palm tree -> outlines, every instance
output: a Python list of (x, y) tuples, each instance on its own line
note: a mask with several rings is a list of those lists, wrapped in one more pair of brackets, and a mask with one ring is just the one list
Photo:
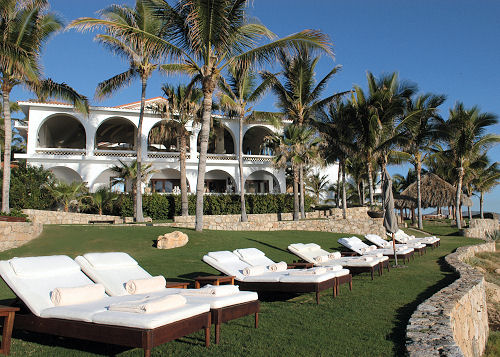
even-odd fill
[(358, 199), (359, 199), (358, 203), (360, 206), (364, 206), (365, 196), (365, 190), (364, 183), (367, 178), (366, 167), (364, 163), (358, 155), (351, 155), (347, 161), (346, 167), (346, 171), (353, 180), (358, 193)]
[(483, 207), (484, 201), (484, 193), (489, 191), (493, 189), (496, 185), (500, 184), (500, 170), (498, 162), (495, 162), (490, 165), (487, 165), (476, 173), (476, 177), (472, 180), (472, 185), (475, 191), (480, 193), (480, 218), (483, 219), (484, 217)]
[[(139, 166), (136, 159), (129, 164), (118, 159), (120, 165), (115, 165), (111, 167), (111, 171), (118, 175), (112, 178), (111, 186), (115, 186), (119, 184), (124, 184), (124, 190), (126, 191), (128, 186), (132, 188), (132, 194), (134, 202), (134, 216), (136, 216), (136, 211), (137, 205), (135, 201), (137, 197), (136, 190), (141, 185), (137, 185), (138, 176), (142, 183), (146, 183), (149, 176), (157, 171), (151, 169), (152, 164), (142, 165), (140, 169), (142, 174), (138, 175)], [(142, 209), (142, 202), (141, 204), (141, 211)]]
[[(278, 75), (266, 71), (262, 73), (262, 78), (270, 85), (278, 100), (277, 105), (285, 118), (300, 126), (307, 124), (313, 119), (316, 112), (322, 107), (335, 98), (345, 93), (331, 95), (323, 99), (319, 99), (328, 82), (340, 68), (340, 66), (334, 66), (317, 84), (315, 80), (315, 69), (320, 57), (312, 57), (308, 48), (302, 48), (297, 51), (295, 55), (287, 55), (284, 51), (280, 52), (279, 61), (283, 71), (279, 74), (283, 77), (283, 81), (280, 80)], [(300, 194), (300, 209), (302, 218), (305, 218), (304, 201), (304, 181), (303, 166), (299, 166)]]
[(257, 77), (255, 71), (250, 67), (244, 66), (236, 67), (232, 66), (228, 68), (227, 82), (223, 77), (219, 77), (219, 87), (221, 91), (220, 102), (221, 107), (231, 116), (237, 117), (239, 122), (239, 132), (238, 155), (240, 184), (241, 222), (247, 222), (248, 220), (246, 213), (243, 168), (243, 122), (254, 119), (267, 119), (274, 123), (276, 122), (277, 115), (273, 113), (261, 112), (253, 111), (253, 107), (248, 105), (256, 103), (266, 91), (267, 87), (267, 83), (263, 82), (258, 87), (256, 81)]
[(305, 30), (257, 47), (258, 40), (265, 38), (274, 39), (275, 35), (255, 20), (251, 21), (246, 14), (247, 0), (180, 0), (173, 7), (164, 0), (144, 0), (157, 18), (162, 20), (162, 33), (158, 35), (147, 33), (126, 23), (116, 23), (100, 19), (85, 18), (74, 21), (72, 25), (81, 29), (104, 26), (112, 29), (113, 34), (128, 38), (133, 43), (147, 40), (146, 50), (155, 53), (159, 56), (170, 57), (175, 62), (161, 67), (167, 73), (179, 72), (197, 76), (201, 83), (203, 93), (202, 122), (200, 136), (200, 152), (196, 193), (196, 220), (195, 229), (200, 232), (203, 227), (203, 200), (208, 142), (212, 109), (213, 95), (219, 76), (226, 67), (240, 63), (247, 65), (266, 62), (271, 64), (280, 50), (303, 46), (324, 51), (333, 54), (327, 36), (316, 30)]
[(103, 187), (98, 188), (90, 197), (91, 200), (93, 204), (97, 207), (99, 215), (103, 215), (103, 208), (110, 204), (114, 201), (118, 199), (118, 195), (114, 192), (113, 192), (108, 188), (103, 186)]
[(167, 123), (162, 123), (151, 131), (151, 138), (162, 139), (169, 137), (179, 138), (179, 153), (180, 175), (181, 203), (181, 216), (188, 216), (188, 194), (186, 174), (186, 153), (187, 143), (190, 133), (186, 128), (187, 123), (191, 120), (195, 122), (199, 120), (199, 113), (201, 106), (201, 101), (203, 94), (199, 88), (192, 88), (196, 82), (192, 81), (188, 86), (181, 85), (176, 87), (165, 85), (161, 88), (166, 98), (167, 96), (167, 104), (163, 105), (158, 105), (153, 109), (162, 115), (162, 117), (167, 119)]
[(9, 213), (10, 171), (12, 133), (12, 126), (10, 106), (10, 94), (14, 87), (21, 84), (35, 93), (39, 98), (44, 99), (54, 97), (71, 102), (79, 110), (86, 113), (88, 109), (87, 99), (65, 84), (56, 83), (49, 79), (42, 79), (40, 61), (43, 45), (50, 37), (62, 28), (62, 21), (53, 13), (48, 12), (48, 2), (43, 0), (2, 0), (0, 8), (0, 31), (2, 35), (0, 41), (0, 83), (2, 95), (2, 104), (4, 124), (4, 154), (2, 197), (2, 211)]
[(71, 183), (68, 183), (60, 181), (56, 181), (56, 182), (49, 184), (44, 185), (56, 201), (63, 204), (64, 208), (64, 212), (69, 212), (69, 208), (71, 204), (76, 201), (76, 206), (80, 205), (84, 198), (88, 197), (88, 189), (85, 182), (79, 182), (75, 181)]
[(477, 158), (484, 154), (488, 147), (496, 143), (500, 142), (500, 135), (494, 134), (485, 134), (486, 128), (498, 122), (496, 115), (491, 113), (481, 113), (477, 105), (467, 110), (462, 103), (458, 102), (450, 111), (448, 120), (443, 125), (441, 131), (445, 136), (448, 147), (446, 151), (453, 158), (451, 163), (457, 171), (457, 189), (455, 207), (456, 205), (456, 222), (458, 229), (461, 229), (460, 204), (462, 189), (463, 178), (469, 167)]
[[(159, 36), (162, 29), (162, 22), (154, 16), (151, 8), (142, 0), (136, 0), (135, 9), (125, 5), (112, 5), (100, 11), (102, 19), (80, 18), (72, 22), (68, 27), (83, 30), (101, 27), (105, 28), (105, 33), (96, 35), (95, 39), (109, 49), (114, 54), (121, 56), (129, 62), (130, 66), (126, 71), (112, 77), (98, 84), (96, 91), (96, 97), (101, 99), (111, 95), (119, 89), (129, 85), (133, 79), (140, 79), (141, 85), (141, 100), (138, 126), (136, 151), (138, 172), (141, 176), (142, 154), (142, 129), (145, 105), (147, 81), (158, 66), (157, 61), (161, 55), (147, 45), (146, 36)], [(136, 221), (140, 222), (144, 221), (142, 206), (142, 177), (136, 180), (135, 217)], [(142, 36), (132, 38), (123, 33), (115, 30), (122, 27), (132, 29), (142, 34)]]
[(311, 128), (306, 126), (301, 126), (294, 124), (290, 124), (284, 128), (283, 135), (274, 135), (272, 144), (275, 150), (275, 157), (274, 162), (279, 167), (286, 167), (291, 163), (293, 173), (294, 205), (293, 220), (299, 220), (299, 206), (300, 206), (298, 194), (299, 178), (299, 168), (307, 162), (307, 158), (317, 156), (320, 142), (320, 138), (315, 135), (315, 131)]
[(316, 198), (316, 204), (319, 204), (321, 198), (321, 194), (327, 192), (328, 179), (328, 175), (322, 175), (318, 172), (308, 176), (306, 182), (307, 191), (313, 194)]
[(438, 114), (439, 106), (445, 101), (446, 97), (442, 95), (423, 94), (408, 102), (405, 117), (403, 121), (404, 133), (406, 140), (405, 146), (403, 150), (407, 160), (414, 165), (417, 181), (417, 202), (418, 228), (423, 229), (422, 215), (421, 190), (421, 182), (422, 164), (431, 153), (431, 148), (436, 140), (439, 140), (439, 135), (438, 126), (442, 124), (442, 120)]

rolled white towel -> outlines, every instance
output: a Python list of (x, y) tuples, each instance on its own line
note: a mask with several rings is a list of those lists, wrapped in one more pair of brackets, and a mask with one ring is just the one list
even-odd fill
[(126, 291), (130, 294), (140, 294), (149, 293), (157, 291), (160, 291), (164, 289), (166, 285), (166, 279), (162, 276), (156, 276), (150, 278), (130, 280), (125, 284)]
[(186, 298), (178, 294), (172, 294), (174, 295), (163, 296), (165, 297), (155, 298), (147, 297), (142, 299), (120, 303), (110, 305), (108, 310), (113, 311), (127, 312), (134, 313), (143, 313), (148, 314), (166, 311), (184, 306), (186, 303)]
[(51, 300), (55, 306), (62, 306), (80, 304), (87, 303), (99, 300), (105, 297), (105, 290), (102, 284), (92, 284), (78, 287), (74, 287), (56, 288), (52, 291), (50, 296)]
[(367, 248), (363, 247), (364, 248), (360, 248), (359, 250), (361, 254), (364, 254), (368, 252), (369, 250)]
[(315, 261), (319, 263), (326, 262), (330, 259), (328, 255), (319, 255), (321, 256), (316, 256), (314, 259)]
[(243, 269), (242, 274), (245, 276), (253, 276), (260, 275), (264, 274), (267, 270), (267, 267), (265, 266), (251, 266)]
[(291, 269), (290, 271), (290, 275), (319, 275), (323, 274), (327, 272), (327, 269), (323, 267), (317, 267), (319, 268), (303, 269)]
[(375, 245), (371, 245), (367, 248), (371, 251), (377, 250), (377, 246)]
[(203, 287), (199, 289), (183, 289), (179, 294), (186, 296), (212, 296), (217, 297), (234, 295), (239, 292), (239, 287), (234, 285), (224, 285), (216, 286), (208, 284)]
[(330, 260), (339, 259), (341, 258), (341, 253), (339, 252), (332, 252), (328, 254), (328, 257)]
[(339, 271), (343, 269), (342, 265), (333, 265), (331, 266), (324, 267), (328, 270), (326, 271)]
[(268, 268), (270, 271), (277, 272), (286, 271), (288, 266), (286, 262), (283, 261), (269, 265)]

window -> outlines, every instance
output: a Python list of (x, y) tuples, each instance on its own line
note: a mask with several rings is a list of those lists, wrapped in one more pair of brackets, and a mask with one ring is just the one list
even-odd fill
[(246, 193), (269, 193), (269, 181), (265, 180), (247, 180), (245, 185), (245, 189)]
[(172, 193), (177, 186), (180, 190), (180, 180), (178, 179), (151, 179), (150, 182), (151, 191), (153, 192), (162, 193)]

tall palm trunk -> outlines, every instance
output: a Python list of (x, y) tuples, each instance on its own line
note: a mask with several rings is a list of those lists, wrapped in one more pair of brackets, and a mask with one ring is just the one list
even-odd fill
[(298, 222), (299, 218), (299, 196), (298, 192), (299, 188), (299, 172), (298, 168), (294, 165), (293, 166), (293, 187), (294, 201), (293, 210), (294, 208), (293, 215), (293, 220)]
[(9, 198), (10, 188), (10, 177), (11, 173), (10, 162), (11, 150), (12, 132), (11, 123), (10, 100), (10, 95), (11, 87), (4, 85), (2, 88), (2, 92), (4, 123), (4, 153), (3, 174), (2, 197), (2, 211), (8, 213), (10, 212)]
[(136, 191), (136, 218), (135, 216), (137, 222), (144, 222), (144, 219), (142, 205), (142, 166), (142, 129), (144, 113), (145, 102), (146, 92), (147, 78), (143, 77), (141, 79), (141, 102), (137, 135), (137, 147), (136, 151), (137, 157), (137, 168)]
[(305, 197), (304, 178), (304, 169), (303, 164), (300, 164), (299, 168), (299, 172), (300, 194), (300, 213), (301, 219), (305, 219), (306, 218), (305, 213)]
[(184, 132), (180, 137), (180, 156), (179, 154), (180, 161), (180, 173), (181, 205), (181, 216), (188, 216), (189, 212), (188, 197), (187, 189), (186, 168), (186, 133)]
[(336, 205), (338, 209), (340, 206), (341, 194), (340, 196), (341, 185), (340, 187), (341, 179), (341, 170), (342, 172), (341, 166), (339, 161), (338, 172), (337, 184), (336, 201)]
[(483, 205), (484, 201), (484, 192), (482, 191), (480, 191), (480, 218), (483, 219), (484, 219)]
[(242, 149), (243, 143), (243, 113), (241, 113), (239, 120), (239, 134), (238, 157), (239, 165), (240, 187), (240, 191), (241, 213), (241, 222), (247, 222), (248, 220), (246, 212), (245, 199), (244, 181), (243, 170), (243, 147)]
[(205, 76), (202, 81), (203, 103), (202, 124), (200, 134), (200, 150), (198, 166), (198, 172), (196, 192), (196, 216), (195, 231), (203, 231), (203, 203), (204, 193), (206, 164), (210, 126), (210, 122), (212, 111), (213, 92), (215, 88), (215, 82), (213, 78), (209, 76)]
[(365, 202), (365, 195), (364, 182), (362, 179), (361, 184), (361, 196), (362, 194), (361, 202), (361, 206), (364, 206)]
[(457, 187), (456, 196), (456, 224), (458, 229), (461, 229), (461, 207), (460, 203), (461, 199), (462, 183), (464, 174), (464, 170), (463, 166), (460, 166), (458, 170), (459, 170), (459, 174)]
[(361, 196), (361, 182), (358, 182), (357, 184), (358, 198), (358, 202), (360, 206), (362, 205)]
[(417, 159), (416, 167), (415, 167), (417, 175), (417, 205), (418, 223), (418, 227), (419, 229), (423, 229), (422, 210), (421, 205), (422, 207), (421, 198), (421, 164), (420, 159)]
[(369, 198), (370, 206), (374, 204), (374, 200), (373, 183), (373, 176), (372, 178), (373, 171), (371, 163), (371, 160), (368, 160), (367, 163), (368, 178), (369, 190)]
[(343, 219), (346, 219), (346, 211), (347, 207), (346, 194), (346, 180), (345, 167), (345, 163), (346, 162), (342, 161), (342, 209)]

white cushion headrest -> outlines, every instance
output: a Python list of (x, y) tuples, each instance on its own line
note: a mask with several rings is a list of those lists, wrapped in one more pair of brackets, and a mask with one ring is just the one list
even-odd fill
[(312, 243), (307, 243), (309, 244), (304, 244), (304, 247), (309, 250), (311, 251), (321, 249), (321, 248), (318, 244)]
[(227, 262), (240, 261), (240, 259), (233, 253), (229, 251), (218, 251), (214, 252), (209, 252), (207, 255), (212, 258), (219, 262)]
[(82, 256), (96, 269), (105, 269), (121, 267), (134, 266), (138, 265), (137, 261), (134, 260), (131, 256), (126, 253), (120, 252), (110, 252), (106, 253), (87, 253)]
[(288, 246), (289, 249), (294, 249), (298, 251), (304, 250), (305, 248), (303, 243), (293, 243)]
[(27, 257), (25, 258), (14, 258), (9, 260), (9, 264), (17, 276), (25, 278), (36, 278), (48, 276), (65, 274), (80, 271), (79, 265), (66, 255), (57, 255), (55, 256)]
[(235, 252), (237, 252), (243, 259), (247, 258), (247, 259), (255, 257), (265, 256), (265, 253), (256, 248), (245, 248), (243, 249), (236, 249)]

